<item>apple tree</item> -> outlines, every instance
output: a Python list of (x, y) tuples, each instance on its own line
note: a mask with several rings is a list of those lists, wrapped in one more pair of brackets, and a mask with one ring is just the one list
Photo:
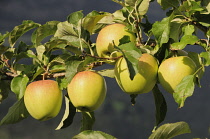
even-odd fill
[[(187, 98), (192, 96), (194, 91), (195, 86), (201, 87), (200, 80), (205, 71), (205, 67), (210, 66), (210, 47), (209, 43), (210, 35), (210, 0), (156, 0), (166, 14), (162, 20), (151, 23), (150, 18), (147, 14), (150, 4), (155, 0), (114, 0), (112, 1), (121, 5), (121, 9), (116, 9), (114, 13), (93, 11), (84, 16), (83, 11), (76, 11), (70, 14), (65, 21), (49, 21), (44, 24), (40, 24), (30, 20), (26, 20), (8, 32), (0, 34), (0, 100), (1, 104), (7, 98), (9, 93), (15, 93), (17, 101), (10, 107), (5, 115), (0, 121), (0, 125), (15, 124), (30, 116), (42, 121), (54, 118), (59, 112), (60, 107), (60, 101), (65, 101), (65, 112), (61, 121), (55, 130), (61, 130), (70, 126), (74, 121), (75, 113), (81, 113), (82, 116), (80, 133), (72, 138), (106, 138), (108, 139), (116, 137), (100, 131), (96, 131), (93, 127), (95, 121), (94, 112), (105, 100), (107, 88), (104, 77), (113, 78), (123, 91), (130, 97), (131, 103), (135, 107), (136, 100), (135, 98), (144, 93), (152, 93), (154, 96), (154, 100), (156, 108), (154, 128), (151, 132), (149, 139), (164, 139), (191, 132), (189, 125), (185, 122), (168, 123), (161, 125), (165, 118), (167, 111), (167, 103), (159, 87), (161, 86), (169, 93), (173, 96), (178, 108), (183, 108)], [(202, 52), (189, 52), (184, 49), (191, 45), (202, 48)], [(31, 44), (25, 43), (20, 37), (29, 32), (31, 36)], [(95, 69), (105, 64), (113, 65), (113, 68), (105, 68), (101, 70)], [(91, 39), (93, 35), (97, 35), (96, 41)], [(198, 34), (202, 32), (202, 38)]]

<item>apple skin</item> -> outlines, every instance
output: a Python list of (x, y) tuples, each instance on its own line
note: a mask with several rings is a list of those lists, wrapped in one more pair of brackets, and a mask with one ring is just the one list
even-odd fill
[(153, 88), (156, 83), (157, 79), (158, 64), (156, 58), (150, 54), (144, 53), (139, 59), (139, 73), (136, 74), (133, 80), (130, 79), (128, 69), (126, 62), (124, 58), (120, 58), (116, 63), (114, 73), (115, 71), (115, 78), (118, 84), (123, 91), (128, 94), (141, 94), (150, 92)]
[(24, 102), (27, 109), (31, 116), (36, 119), (41, 121), (45, 121), (55, 117), (57, 116), (61, 108), (63, 95), (62, 97), (62, 92), (59, 87), (57, 82), (52, 80), (41, 80), (39, 81), (35, 81), (29, 84), (26, 89), (25, 91), (24, 98)]
[[(201, 66), (201, 62), (202, 64), (201, 59), (193, 59), (190, 57), (194, 62), (195, 63), (197, 67), (196, 70), (198, 70), (202, 65)], [(177, 50), (177, 56), (188, 56), (188, 52), (187, 52), (183, 50)], [(198, 71), (197, 75), (199, 79), (201, 79), (205, 71), (205, 68), (203, 68), (199, 71)], [(174, 57), (173, 54), (174, 53), (170, 53), (168, 57), (171, 58), (169, 57)]]
[(68, 85), (67, 92), (68, 90), (68, 94), (72, 103), (78, 110), (83, 111), (93, 111), (97, 109), (104, 101), (106, 96), (107, 89), (105, 79), (99, 74), (95, 72), (91, 71), (81, 71), (83, 72), (79, 72), (76, 74)]
[[(119, 40), (125, 36), (125, 35), (130, 37), (130, 41), (133, 42), (137, 41), (136, 40), (136, 36), (133, 33), (126, 31), (126, 26), (123, 24), (116, 23), (108, 25), (107, 26), (101, 29), (97, 37), (96, 42), (96, 50), (99, 57), (111, 58), (110, 57), (111, 53), (115, 50), (114, 47), (114, 45), (115, 44), (117, 47), (119, 44)], [(114, 43), (113, 45), (113, 40), (114, 42)]]
[(158, 72), (158, 79), (163, 88), (168, 92), (172, 94), (174, 91), (176, 87), (181, 81), (185, 76), (194, 74), (194, 73), (196, 70), (196, 65), (192, 59), (187, 56), (179, 56), (177, 57), (172, 57), (165, 60), (160, 64)]

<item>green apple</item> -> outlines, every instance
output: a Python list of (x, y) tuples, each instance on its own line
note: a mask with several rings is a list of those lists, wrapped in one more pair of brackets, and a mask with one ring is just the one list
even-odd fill
[(69, 84), (68, 85), (68, 89), (67, 87), (68, 94), (72, 103), (78, 110), (85, 111), (93, 111), (95, 110), (104, 102), (106, 94), (107, 89), (105, 80), (104, 79), (101, 75), (95, 72), (91, 71), (81, 71), (83, 72), (78, 72), (73, 78)]
[(172, 57), (165, 60), (160, 64), (158, 72), (158, 78), (160, 83), (166, 91), (170, 93), (174, 93), (174, 91), (176, 87), (181, 81), (185, 76), (194, 74), (196, 70), (196, 65), (192, 59), (187, 56), (179, 56), (177, 57)]
[(126, 62), (124, 58), (120, 58), (116, 63), (115, 68), (115, 78), (118, 84), (124, 92), (128, 93), (129, 94), (138, 94), (147, 93), (151, 91), (156, 83), (157, 79), (158, 64), (156, 58), (150, 54), (144, 53), (139, 59), (139, 73), (138, 73), (135, 75), (133, 80), (130, 79), (129, 74), (128, 68)]
[[(189, 53), (183, 50), (176, 50), (176, 55), (179, 56), (189, 56), (195, 63), (197, 67), (196, 70), (199, 70), (197, 74), (197, 76), (200, 80), (201, 79), (205, 71), (205, 68), (200, 69), (202, 65), (202, 61), (201, 58), (200, 58), (198, 53), (190, 52)], [(173, 51), (171, 51), (168, 57), (171, 58), (169, 57), (174, 57), (174, 55)]]
[[(119, 45), (119, 40), (125, 36), (127, 36), (129, 37), (131, 42), (135, 42), (136, 40), (136, 38), (134, 34), (126, 30), (126, 26), (124, 24), (114, 23), (116, 24), (112, 24), (105, 26), (107, 27), (102, 28), (99, 33), (96, 40), (96, 50), (99, 57), (102, 57), (109, 58), (113, 51), (115, 51), (114, 46), (115, 43), (116, 47), (117, 46)], [(114, 43), (113, 45), (113, 41)]]
[(29, 84), (26, 89), (25, 91), (24, 98), (24, 102), (27, 109), (31, 116), (36, 119), (41, 121), (45, 121), (55, 117), (57, 116), (61, 108), (62, 102), (62, 91), (60, 90), (57, 82), (52, 80), (42, 80), (38, 81), (35, 81)]

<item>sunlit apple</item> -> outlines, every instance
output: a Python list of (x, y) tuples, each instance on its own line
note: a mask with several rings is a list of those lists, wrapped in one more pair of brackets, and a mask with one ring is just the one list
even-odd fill
[(57, 82), (52, 80), (41, 80), (39, 81), (35, 81), (29, 84), (26, 89), (25, 91), (24, 98), (24, 102), (27, 109), (31, 116), (36, 119), (41, 121), (45, 121), (55, 117), (57, 116), (61, 108), (62, 100), (62, 94), (61, 90), (60, 90)]

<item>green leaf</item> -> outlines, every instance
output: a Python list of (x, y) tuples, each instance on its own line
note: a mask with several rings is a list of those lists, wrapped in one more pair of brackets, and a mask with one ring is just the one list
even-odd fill
[(30, 30), (35, 28), (40, 26), (38, 25), (40, 24), (36, 23), (32, 22), (34, 21), (26, 20), (28, 21), (24, 21), (21, 25), (14, 27), (14, 29), (10, 32), (9, 37), (9, 43), (11, 47), (13, 47), (18, 39), (24, 34)]
[(199, 39), (197, 36), (191, 35), (185, 35), (181, 38), (181, 42), (185, 43), (186, 44), (194, 45)]
[(70, 52), (77, 55), (81, 55), (82, 54), (81, 50), (77, 47), (69, 46), (67, 46), (66, 45), (65, 50), (71, 51)]
[(194, 80), (195, 76), (193, 75), (189, 75), (185, 77), (184, 77), (180, 83), (176, 86), (175, 91), (173, 94), (174, 99), (178, 105), (179, 109), (180, 108), (184, 106), (184, 103), (187, 97), (189, 97), (193, 95), (195, 85), (194, 84)]
[(93, 34), (95, 30), (96, 26), (98, 22), (99, 21), (104, 17), (110, 15), (109, 13), (101, 12), (93, 11), (87, 15), (84, 19), (83, 24), (84, 29), (88, 30), (90, 33), (91, 34)]
[[(122, 7), (122, 9), (116, 10), (112, 15), (108, 16), (108, 17), (112, 18), (108, 21), (112, 22), (110, 21), (114, 20), (118, 21), (118, 20), (122, 22), (124, 22), (126, 19), (124, 12), (125, 11)], [(113, 18), (113, 16), (114, 16), (114, 17)], [(111, 24), (111, 23), (110, 22), (110, 24)]]
[(72, 139), (118, 139), (113, 136), (108, 134), (101, 131), (85, 130), (87, 131), (84, 131), (73, 137)]
[(114, 69), (103, 69), (105, 70), (96, 71), (103, 76), (110, 77), (111, 78), (115, 78)]
[(121, 5), (121, 6), (125, 6), (125, 2), (121, 0), (111, 0), (114, 2)]
[(157, 0), (157, 2), (161, 5), (164, 10), (166, 10), (168, 8), (173, 7), (177, 8), (177, 7), (179, 3), (179, 1), (177, 0)]
[(20, 42), (18, 46), (15, 50), (16, 53), (18, 54), (22, 52), (26, 52), (29, 48), (29, 46), (25, 43), (21, 41)]
[(54, 64), (56, 65), (52, 64), (54, 65), (50, 65), (49, 70), (51, 73), (62, 72), (60, 71), (65, 71), (66, 67), (65, 69), (65, 65), (58, 65)]
[(194, 1), (192, 1), (188, 2), (188, 3), (190, 7), (191, 8), (187, 9), (187, 13), (190, 17), (191, 16), (197, 12), (200, 12), (205, 10), (201, 5), (201, 1), (196, 1), (198, 2)]
[(170, 48), (174, 50), (178, 50), (183, 49), (185, 48), (187, 44), (183, 42), (175, 42), (177, 43), (172, 43)]
[(2, 54), (6, 52), (9, 48), (8, 46), (0, 45), (0, 54)]
[(174, 137), (182, 134), (191, 133), (191, 131), (189, 125), (185, 122), (177, 122), (175, 123), (168, 123), (161, 126), (154, 132), (150, 135), (149, 139), (170, 139)]
[[(125, 0), (125, 3), (130, 6), (134, 7), (137, 0)], [(138, 0), (141, 1), (143, 0)]]
[(210, 52), (204, 52), (200, 53), (200, 55), (203, 59), (204, 57), (204, 64), (205, 66), (209, 66), (210, 64)]
[(71, 57), (67, 60), (66, 65), (66, 72), (65, 77), (67, 78), (67, 82), (69, 83), (77, 72), (80, 71), (80, 66), (83, 62), (81, 59), (75, 56), (74, 56), (72, 57)]
[(138, 70), (138, 66), (140, 55), (141, 57), (141, 53), (140, 48), (139, 50), (133, 42), (128, 42), (130, 43), (126, 43), (121, 45), (117, 47), (116, 48), (120, 50), (122, 52), (125, 59), (126, 60), (130, 75), (131, 80), (133, 79), (135, 75), (139, 72)]
[(196, 75), (197, 79), (197, 82), (196, 82), (199, 87), (201, 87), (200, 83), (200, 79), (201, 79), (204, 73), (205, 69), (203, 65), (202, 60), (199, 54), (195, 52), (188, 52), (188, 56), (195, 62), (196, 66), (196, 71), (199, 70)]
[(87, 41), (82, 38), (77, 37), (79, 36), (72, 36), (68, 35), (70, 36), (64, 36), (59, 39), (67, 40), (70, 46), (71, 44), (72, 46), (80, 48), (82, 44), (83, 49), (84, 48), (88, 48), (89, 46), (88, 42), (85, 42)]
[(11, 47), (5, 50), (7, 51), (3, 54), (7, 57), (5, 58), (10, 60), (14, 57), (15, 53), (15, 48)]
[(38, 58), (34, 53), (32, 50), (26, 50), (28, 51), (24, 53), (27, 57), (32, 58), (33, 58), (33, 60), (37, 62), (39, 65), (43, 65), (43, 62), (40, 60)]
[(141, 15), (145, 15), (147, 12), (149, 7), (150, 1), (151, 0), (143, 0), (139, 6), (138, 7), (138, 13)]
[(202, 6), (206, 8), (209, 14), (210, 12), (210, 0), (202, 0), (201, 2)]
[(46, 37), (52, 35), (56, 32), (57, 28), (57, 23), (58, 25), (59, 21), (50, 21), (46, 23), (47, 24), (42, 25), (35, 30), (32, 36), (32, 42), (36, 45), (40, 45), (41, 41)]
[(30, 81), (34, 81), (36, 77), (40, 75), (46, 71), (42, 68), (37, 68), (37, 69), (36, 73), (35, 73)]
[(189, 23), (187, 26), (183, 27), (184, 36), (185, 35), (192, 35), (195, 31), (195, 27), (193, 25), (189, 25)]
[(0, 32), (0, 45), (4, 43), (6, 38), (9, 36), (9, 32), (4, 33), (6, 34), (1, 34)]
[(207, 30), (210, 25), (210, 20), (209, 22), (210, 14), (203, 14), (196, 12), (193, 16), (195, 15), (196, 17), (196, 21), (197, 21), (202, 25), (206, 27), (207, 27)]
[(46, 48), (46, 52), (49, 52), (54, 49), (54, 50), (61, 49), (65, 49), (68, 44), (69, 43), (65, 40), (60, 39), (56, 38), (52, 39), (44, 44), (45, 48)]
[(30, 79), (26, 76), (20, 75), (18, 76), (13, 78), (11, 82), (11, 89), (16, 95), (19, 101), (24, 95), (27, 84), (29, 80)]
[(84, 15), (83, 15), (82, 11), (76, 11), (78, 12), (74, 12), (69, 15), (67, 19), (68, 22), (75, 25), (78, 25), (78, 22), (82, 19)]
[(169, 39), (170, 33), (170, 25), (171, 17), (167, 17), (165, 18), (161, 21), (158, 21), (154, 23), (152, 27), (152, 31), (155, 37), (158, 42), (159, 45), (162, 46), (162, 44), (167, 43)]
[(95, 122), (94, 112), (82, 112), (81, 128), (80, 130), (81, 132), (87, 130), (92, 130), (92, 128)]
[[(57, 65), (60, 64), (65, 64), (65, 60), (63, 59), (61, 55), (57, 56), (48, 63), (47, 68), (48, 69), (49, 69), (53, 66), (58, 66), (59, 68), (59, 69), (63, 67), (63, 65)], [(52, 70), (52, 69), (51, 68), (51, 70)]]
[(78, 36), (78, 34), (75, 30), (73, 24), (71, 24), (66, 21), (64, 22), (62, 22), (58, 23), (57, 28), (57, 30), (54, 35), (56, 37), (60, 37), (58, 38), (65, 36)]
[(33, 74), (34, 74), (34, 69), (35, 71), (36, 66), (32, 64), (27, 65), (25, 64), (19, 64), (17, 61), (14, 65), (14, 69), (17, 73), (19, 75), (25, 75), (29, 77)]
[(156, 84), (152, 91), (153, 93), (154, 98), (155, 102), (156, 110), (156, 115), (155, 113), (156, 117), (156, 122), (155, 126), (158, 126), (163, 120), (164, 122), (165, 116), (166, 118), (167, 108), (167, 104), (164, 97), (160, 91), (157, 85), (158, 84)]
[(29, 114), (25, 106), (23, 96), (21, 99), (17, 101), (14, 105), (10, 107), (8, 112), (4, 118), (0, 121), (0, 125), (13, 124), (14, 124), (28, 117), (29, 115)]
[(95, 58), (86, 56), (81, 66), (85, 68), (86, 66), (97, 61)]
[(44, 45), (40, 45), (36, 47), (37, 57), (40, 61), (43, 61), (43, 55), (45, 51), (46, 50)]
[(25, 58), (30, 58), (27, 54), (27, 52), (20, 52), (20, 53), (16, 55), (16, 60), (15, 58), (16, 62), (17, 62), (22, 59)]
[(186, 25), (188, 26), (185, 26), (183, 30), (184, 34), (181, 39), (180, 42), (178, 42), (171, 44), (171, 49), (180, 50), (178, 49), (183, 49), (187, 46), (185, 45), (194, 45), (198, 40), (199, 42), (199, 38), (197, 36), (191, 35), (193, 34), (195, 30), (194, 26), (190, 25)]
[(67, 127), (71, 125), (73, 122), (74, 117), (76, 113), (76, 109), (73, 105), (69, 100), (69, 98), (65, 96), (65, 103), (66, 105), (65, 112), (61, 121), (57, 128), (54, 130), (59, 130)]
[(178, 22), (171, 22), (170, 34), (170, 38), (171, 38), (176, 42), (178, 42), (180, 38), (180, 34), (182, 30), (182, 27), (183, 23), (178, 23), (180, 22), (176, 23)]
[(56, 78), (56, 80), (58, 83), (60, 89), (63, 90), (67, 88), (68, 84), (67, 79), (64, 77), (60, 77)]
[(0, 104), (1, 104), (3, 100), (7, 98), (10, 91), (10, 81), (6, 80), (0, 80)]

